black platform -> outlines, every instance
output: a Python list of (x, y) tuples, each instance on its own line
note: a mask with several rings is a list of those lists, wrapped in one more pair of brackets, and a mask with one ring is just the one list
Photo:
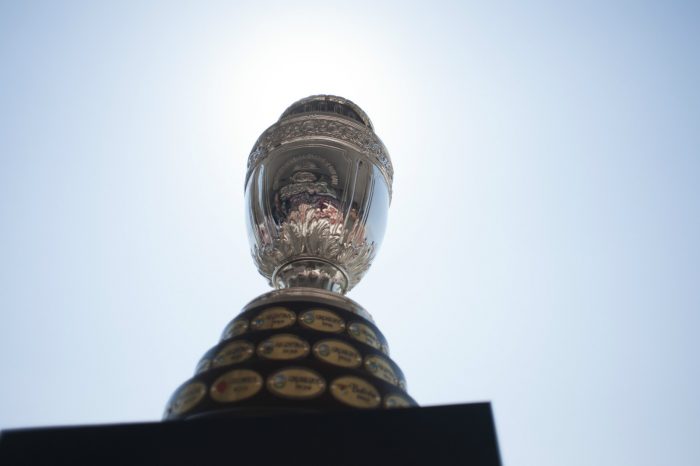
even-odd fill
[(207, 419), (150, 423), (6, 430), (0, 435), (0, 462), (3, 466), (18, 465), (98, 465), (109, 464), (132, 465), (258, 465), (262, 466), (301, 465), (307, 466), (360, 465), (458, 465), (499, 466), (500, 460), (492, 412), (489, 402), (457, 405), (389, 410), (353, 411), (298, 415), (254, 416), (236, 419)]

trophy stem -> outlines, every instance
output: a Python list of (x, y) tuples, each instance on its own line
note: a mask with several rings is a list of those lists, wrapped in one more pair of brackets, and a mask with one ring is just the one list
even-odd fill
[(343, 294), (348, 290), (348, 277), (344, 271), (330, 262), (317, 258), (304, 258), (302, 259), (296, 259), (280, 266), (275, 272), (272, 277), (272, 282), (276, 289), (280, 289), (302, 287), (315, 288)]

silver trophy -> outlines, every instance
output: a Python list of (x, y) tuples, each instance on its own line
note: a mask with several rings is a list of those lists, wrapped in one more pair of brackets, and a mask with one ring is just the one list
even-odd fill
[(393, 169), (386, 149), (374, 132), (370, 119), (356, 104), (340, 97), (320, 95), (303, 99), (290, 106), (275, 124), (262, 133), (249, 156), (245, 187), (248, 231), (253, 256), (259, 270), (276, 289), (254, 299), (225, 327), (219, 342), (202, 356), (193, 376), (177, 389), (166, 406), (164, 419), (178, 419), (227, 416), (232, 417), (285, 412), (304, 412), (343, 409), (384, 409), (417, 406), (406, 390), (406, 380), (400, 368), (389, 356), (388, 342), (367, 311), (344, 295), (362, 279), (376, 255), (384, 233), (391, 196)]
[(303, 99), (290, 106), (275, 124), (268, 128), (258, 139), (249, 157), (245, 187), (248, 232), (253, 256), (259, 271), (275, 288), (312, 287), (345, 294), (361, 280), (373, 261), (384, 234), (391, 193), (393, 170), (387, 150), (374, 131), (371, 121), (359, 107), (347, 99), (335, 96), (319, 95)]

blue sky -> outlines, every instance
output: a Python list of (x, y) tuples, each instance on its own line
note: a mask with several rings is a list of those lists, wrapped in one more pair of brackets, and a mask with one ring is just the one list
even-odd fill
[(369, 274), (349, 295), (369, 310), (390, 341), (393, 357), (406, 373), (410, 393), (423, 405), (489, 400), (493, 403), (504, 462), (510, 465), (692, 465), (700, 463), (699, 287), (700, 269), (700, 119), (698, 6), (691, 2), (254, 2), (3, 2), (0, 6), (0, 372), (0, 427), (158, 420), (169, 394), (190, 375), (199, 357), (215, 343), (223, 327), (248, 301), (269, 289), (250, 258), (244, 224), (243, 189), (245, 160), (256, 138), (291, 102), (311, 94), (332, 93), (350, 98), (366, 110), (392, 155), (395, 168), (394, 194), (385, 241)]

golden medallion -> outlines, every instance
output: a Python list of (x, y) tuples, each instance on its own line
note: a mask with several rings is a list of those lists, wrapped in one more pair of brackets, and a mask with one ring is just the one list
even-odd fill
[(382, 357), (375, 355), (365, 357), (365, 368), (375, 376), (385, 381), (394, 385), (398, 385), (398, 379), (393, 368), (387, 360)]
[(380, 349), (385, 355), (389, 356), (390, 354), (388, 345), (386, 343), (382, 343)]
[(250, 342), (242, 340), (238, 340), (230, 343), (225, 346), (217, 353), (212, 362), (212, 367), (220, 367), (242, 362), (250, 358), (254, 351), (254, 346)]
[(330, 387), (331, 394), (338, 400), (350, 406), (358, 408), (377, 408), (380, 404), (381, 398), (377, 390), (370, 384), (362, 379), (352, 376), (346, 376), (335, 379), (331, 384)]
[(320, 395), (325, 391), (326, 384), (323, 378), (317, 373), (309, 369), (301, 368), (288, 368), (277, 372), (271, 375), (267, 381), (267, 386), (270, 391), (275, 394), (286, 398), (305, 399), (312, 398)]
[(348, 333), (354, 338), (376, 349), (381, 349), (381, 344), (375, 332), (371, 328), (364, 324), (359, 322), (353, 322), (348, 328)]
[(329, 339), (317, 342), (313, 348), (314, 355), (321, 360), (328, 363), (342, 367), (353, 368), (360, 366), (362, 362), (362, 358), (359, 352), (351, 345), (339, 340)]
[(353, 310), (354, 313), (360, 316), (373, 323), (374, 323), (374, 320), (372, 316), (364, 309), (360, 308), (360, 309)]
[(233, 402), (243, 400), (251, 397), (257, 393), (261, 388), (263, 383), (263, 379), (258, 373), (251, 370), (243, 369), (236, 369), (228, 372), (219, 377), (212, 385), (210, 391), (211, 398), (219, 402)]
[(345, 328), (345, 321), (333, 312), (321, 309), (314, 309), (304, 312), (299, 318), (300, 323), (305, 327), (320, 331), (337, 333), (342, 332)]
[(283, 307), (273, 307), (265, 310), (258, 315), (251, 323), (251, 328), (254, 330), (278, 329), (290, 326), (294, 324), (296, 320), (296, 315), (288, 309)]
[(384, 407), (389, 409), (394, 408), (398, 408), (413, 407), (414, 403), (402, 396), (395, 394), (393, 394), (386, 397), (384, 401)]
[(225, 340), (240, 335), (244, 333), (248, 330), (249, 325), (247, 320), (243, 319), (237, 319), (228, 324), (223, 333), (221, 340)]
[(211, 361), (207, 358), (202, 358), (197, 365), (195, 370), (195, 374), (199, 374), (208, 370), (211, 366)]
[(174, 396), (167, 413), (174, 415), (180, 415), (185, 413), (197, 405), (204, 397), (206, 393), (206, 386), (201, 382), (193, 382), (179, 389)]
[(289, 334), (279, 334), (271, 337), (262, 342), (258, 347), (257, 352), (260, 357), (277, 360), (287, 360), (305, 357), (308, 355), (310, 348), (309, 344), (304, 340), (295, 335)]

